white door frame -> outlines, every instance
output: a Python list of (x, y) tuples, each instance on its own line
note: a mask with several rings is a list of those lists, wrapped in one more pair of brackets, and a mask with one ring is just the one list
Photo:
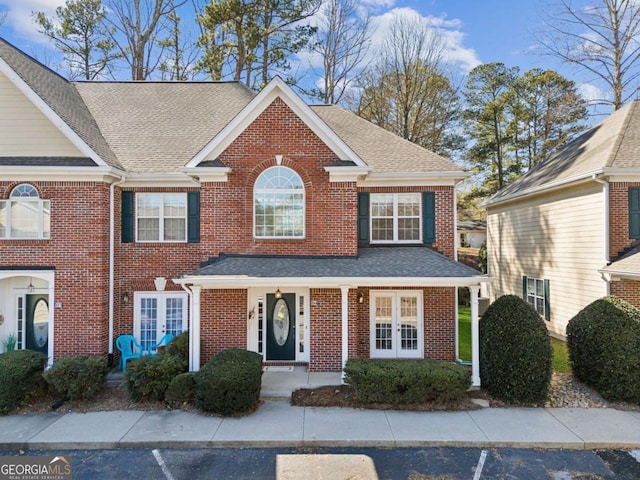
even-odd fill
[[(423, 291), (419, 290), (370, 290), (370, 358), (424, 358), (424, 320)], [(404, 350), (401, 348), (400, 321), (402, 315), (400, 298), (404, 296), (409, 297), (417, 298), (416, 312), (417, 330), (417, 350)], [(381, 350), (376, 348), (376, 299), (386, 297), (391, 299), (391, 349), (387, 350)]]
[[(247, 350), (260, 353), (266, 361), (267, 342), (266, 337), (267, 319), (266, 304), (267, 294), (274, 294), (274, 289), (256, 288), (247, 288), (247, 303), (248, 307), (247, 320)], [(310, 345), (310, 288), (299, 288), (277, 287), (284, 293), (294, 293), (296, 297), (295, 314), (296, 324), (295, 333), (296, 337), (295, 362), (310, 362)], [(262, 315), (262, 340), (260, 343), (259, 332), (260, 315)], [(300, 340), (300, 328), (302, 328), (303, 338), (302, 344)], [(302, 305), (300, 301), (301, 295), (303, 299)], [(259, 306), (262, 301), (262, 308)]]
[[(134, 307), (133, 330), (133, 334), (136, 339), (141, 342), (141, 320), (140, 315), (141, 302), (143, 298), (155, 298), (158, 302), (157, 307), (158, 311), (156, 331), (158, 331), (163, 324), (166, 333), (166, 310), (164, 300), (170, 298), (178, 298), (183, 300), (182, 304), (183, 308), (182, 313), (182, 332), (188, 328), (188, 317), (189, 301), (187, 293), (179, 291), (152, 291), (146, 292), (142, 291), (138, 291), (134, 293)], [(162, 335), (156, 336), (155, 342), (159, 341)]]

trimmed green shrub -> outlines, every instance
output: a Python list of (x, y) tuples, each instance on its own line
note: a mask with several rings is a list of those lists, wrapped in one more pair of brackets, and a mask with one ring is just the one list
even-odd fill
[(50, 388), (57, 393), (71, 400), (80, 399), (93, 399), (102, 390), (107, 370), (105, 358), (99, 357), (86, 357), (68, 357), (57, 360), (49, 370), (45, 372), (44, 377)]
[(497, 299), (484, 313), (479, 323), (480, 359), (480, 373), (482, 387), (495, 397), (512, 403), (543, 403), (547, 400), (552, 371), (552, 348), (544, 321), (533, 307), (516, 295), (506, 295)]
[(597, 300), (588, 305), (569, 321), (566, 331), (569, 357), (573, 374), (579, 380), (593, 387), (606, 399), (640, 403), (640, 310), (617, 297), (609, 296)]
[(146, 400), (163, 400), (167, 389), (174, 377), (186, 371), (188, 365), (182, 359), (176, 356), (164, 353), (162, 354), (145, 356), (129, 361), (124, 378), (125, 383), (132, 398), (137, 401)]
[(201, 370), (196, 374), (195, 405), (201, 410), (227, 416), (251, 411), (258, 405), (261, 386), (262, 366), (262, 356), (256, 353), (238, 349), (230, 349), (222, 351), (207, 362)]
[(0, 414), (6, 414), (18, 407), (30, 395), (38, 393), (43, 391), (46, 385), (42, 376), (47, 360), (47, 356), (40, 352), (29, 350), (17, 350), (0, 354)]
[(463, 366), (453, 363), (430, 360), (393, 360), (371, 359), (349, 359), (345, 365), (346, 382), (353, 386), (358, 400), (369, 403), (411, 404), (432, 401), (448, 401), (460, 399), (465, 395), (471, 383), (467, 371)]
[(187, 403), (191, 404), (194, 400), (195, 390), (195, 374), (191, 372), (187, 372), (176, 376), (171, 381), (165, 393), (165, 400), (173, 405), (181, 405)]
[(185, 331), (173, 338), (171, 342), (167, 345), (165, 353), (172, 355), (177, 356), (183, 360), (188, 364), (189, 360), (189, 332)]

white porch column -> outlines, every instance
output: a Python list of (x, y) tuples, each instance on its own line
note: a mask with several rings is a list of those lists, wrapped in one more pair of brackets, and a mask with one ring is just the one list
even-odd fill
[(200, 334), (200, 311), (201, 293), (202, 287), (193, 285), (191, 288), (192, 293), (191, 318), (191, 323), (189, 327), (189, 350), (190, 354), (189, 361), (189, 372), (199, 371), (200, 367), (200, 347), (201, 343)]
[(344, 370), (348, 357), (348, 300), (349, 286), (341, 286), (341, 303), (342, 325), (342, 368), (343, 370), (342, 375), (342, 379), (344, 383)]
[(479, 353), (479, 330), (478, 299), (480, 286), (469, 286), (470, 293), (471, 317), (471, 330), (472, 364), (472, 386), (479, 387), (481, 383), (480, 376)]

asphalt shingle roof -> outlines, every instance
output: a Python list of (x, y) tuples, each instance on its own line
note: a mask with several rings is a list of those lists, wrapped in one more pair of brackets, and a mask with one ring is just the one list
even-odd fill
[(482, 276), (482, 273), (447, 257), (427, 247), (373, 247), (360, 249), (358, 257), (270, 256), (242, 255), (224, 255), (187, 276), (237, 276), (241, 275), (257, 278), (292, 277), (343, 277), (347, 278), (396, 277), (433, 278), (456, 277), (460, 278)]
[(609, 265), (603, 268), (603, 271), (640, 275), (640, 243), (630, 250), (624, 255)]
[(92, 167), (97, 165), (91, 158), (85, 157), (0, 157), (0, 166), (55, 166), (84, 167)]
[(570, 142), (549, 159), (540, 163), (524, 175), (494, 195), (486, 204), (490, 205), (495, 202), (523, 195), (533, 189), (539, 189), (550, 183), (569, 179), (601, 170), (606, 167), (615, 168), (640, 168), (640, 100), (635, 100), (612, 114), (606, 119)]
[(109, 165), (120, 168), (119, 162), (102, 135), (94, 118), (73, 84), (8, 43), (0, 37), (0, 56), (29, 87), (92, 149)]

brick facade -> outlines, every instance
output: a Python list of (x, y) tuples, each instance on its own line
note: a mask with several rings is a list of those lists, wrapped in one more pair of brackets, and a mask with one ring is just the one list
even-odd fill
[(627, 279), (621, 279), (610, 282), (610, 294), (620, 298), (628, 302), (636, 307), (640, 308), (640, 281), (636, 281)]
[(627, 248), (633, 244), (635, 240), (629, 238), (629, 208), (628, 191), (629, 187), (640, 187), (640, 182), (611, 182), (609, 189), (610, 219), (610, 245), (609, 250), (611, 259), (614, 260)]

